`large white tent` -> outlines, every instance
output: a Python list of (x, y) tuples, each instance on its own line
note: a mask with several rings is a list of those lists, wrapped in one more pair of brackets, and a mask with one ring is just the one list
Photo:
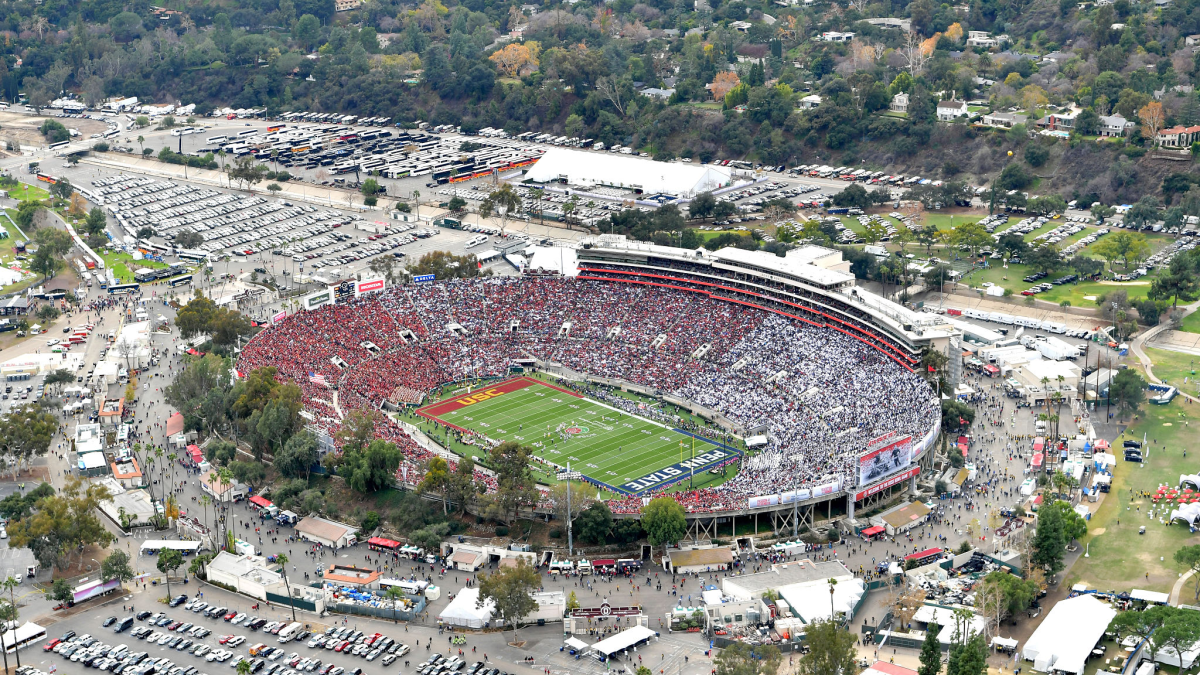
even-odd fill
[(1078, 674), (1083, 672), (1087, 657), (1099, 641), (1116, 613), (1110, 606), (1091, 595), (1081, 595), (1060, 602), (1052, 609), (1035, 632), (1025, 643), (1023, 658), (1034, 662), (1034, 670), (1042, 672), (1059, 671)]
[[(828, 579), (816, 581), (786, 585), (778, 589), (779, 594), (799, 617), (807, 624), (819, 620), (829, 620), (831, 607)], [(866, 590), (863, 580), (851, 577), (839, 577), (834, 588), (832, 609), (841, 614), (848, 616), (854, 611)]]
[(482, 628), (492, 619), (494, 604), (489, 600), (480, 608), (477, 604), (480, 593), (478, 588), (467, 588), (461, 590), (453, 600), (438, 617), (443, 624), (476, 629)]
[[(913, 616), (914, 621), (927, 624), (937, 624), (940, 628), (938, 639), (941, 644), (947, 645), (952, 642), (958, 629), (955, 610), (947, 607), (922, 605)], [(982, 616), (973, 613), (970, 620), (964, 628), (967, 634), (964, 638), (968, 638), (984, 631), (986, 627), (986, 621)]]
[(609, 186), (642, 191), (648, 195), (661, 194), (687, 198), (728, 185), (732, 175), (728, 168), (715, 166), (660, 162), (642, 158), (604, 153), (554, 148), (547, 151), (527, 173), (526, 179), (542, 183), (564, 180), (571, 185), (583, 187), (592, 186)]
[(655, 631), (643, 626), (634, 626), (608, 638), (592, 645), (592, 649), (605, 656), (609, 656), (649, 640), (656, 635)]

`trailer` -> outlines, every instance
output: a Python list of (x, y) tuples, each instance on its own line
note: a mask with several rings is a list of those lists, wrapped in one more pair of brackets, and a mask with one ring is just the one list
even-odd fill
[(1077, 358), (1079, 355), (1078, 348), (1059, 339), (1054, 337), (1049, 337), (1043, 340), (1036, 340), (1033, 347), (1045, 358), (1058, 361)]

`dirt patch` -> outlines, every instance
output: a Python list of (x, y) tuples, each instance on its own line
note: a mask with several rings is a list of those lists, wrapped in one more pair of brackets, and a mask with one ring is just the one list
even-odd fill
[(95, 133), (105, 133), (109, 127), (103, 122), (89, 119), (69, 118), (40, 117), (0, 111), (0, 140), (15, 140), (23, 146), (42, 146), (47, 143), (38, 129), (46, 119), (53, 119), (69, 129), (75, 129), (79, 131), (81, 138), (86, 138)]
[(1092, 534), (1096, 536), (1102, 535), (1106, 532), (1106, 528), (1101, 527), (1103, 528), (1097, 528), (1093, 530), (1092, 529)]

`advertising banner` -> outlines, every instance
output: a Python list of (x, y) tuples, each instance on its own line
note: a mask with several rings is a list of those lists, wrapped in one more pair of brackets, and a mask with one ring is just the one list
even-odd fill
[(897, 436), (893, 431), (870, 442), (868, 451), (859, 457), (859, 487), (864, 486), (909, 468), (912, 458), (912, 436)]
[(301, 302), (303, 308), (307, 311), (311, 311), (328, 304), (334, 304), (334, 289), (328, 288), (310, 294), (304, 297)]
[(836, 492), (840, 486), (839, 482), (836, 481), (817, 486), (812, 489), (812, 497), (817, 498), (830, 495)]
[(748, 497), (748, 508), (758, 508), (777, 505), (779, 504), (779, 495), (767, 495), (763, 496)]
[(867, 497), (875, 494), (883, 490), (903, 482), (919, 474), (920, 470), (920, 466), (914, 466), (908, 470), (894, 475), (887, 479), (869, 487), (857, 493), (855, 497), (855, 501), (859, 501)]
[(356, 282), (354, 286), (355, 297), (357, 298), (366, 293), (383, 291), (385, 287), (385, 279), (370, 279)]
[(286, 317), (286, 311), (281, 311), (270, 318), (272, 325), (277, 325), (283, 321)]

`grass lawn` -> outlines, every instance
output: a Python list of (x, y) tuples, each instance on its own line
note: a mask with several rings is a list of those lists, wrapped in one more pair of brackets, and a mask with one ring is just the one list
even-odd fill
[(1095, 301), (1086, 298), (1094, 296), (1098, 297), (1104, 293), (1115, 290), (1125, 290), (1130, 300), (1140, 300), (1145, 298), (1150, 288), (1150, 282), (1145, 278), (1132, 282), (1082, 282), (1078, 284), (1064, 284), (1035, 296), (1040, 300), (1045, 300), (1059, 303), (1067, 299), (1074, 307), (1090, 307), (1095, 305)]
[(22, 183), (8, 191), (11, 198), (23, 201), (33, 200), (42, 201), (49, 199), (50, 195), (48, 191), (38, 186)]
[(940, 230), (946, 230), (953, 229), (954, 226), (969, 222), (976, 222), (982, 219), (983, 215), (957, 215), (934, 213), (926, 213), (925, 216), (926, 221), (932, 223)]
[(1200, 309), (1186, 316), (1182, 322), (1179, 330), (1186, 332), (1200, 333)]
[[(1195, 538), (1186, 527), (1163, 525), (1147, 516), (1154, 505), (1149, 498), (1131, 495), (1131, 491), (1155, 491), (1160, 484), (1178, 485), (1179, 474), (1195, 472), (1196, 456), (1183, 458), (1181, 450), (1189, 446), (1195, 454), (1195, 432), (1185, 425), (1192, 416), (1200, 415), (1195, 406), (1184, 405), (1182, 397), (1178, 397), (1168, 406), (1144, 405), (1139, 419), (1112, 443), (1118, 450), (1126, 439), (1142, 440), (1143, 434), (1156, 443), (1149, 445), (1149, 456), (1143, 464), (1120, 462), (1115, 467), (1112, 489), (1089, 522), (1089, 532), (1080, 543), (1089, 545), (1089, 557), (1077, 561), (1065, 579), (1067, 586), (1082, 581), (1098, 589), (1126, 591), (1136, 588), (1168, 592), (1185, 567), (1174, 563), (1173, 554), (1178, 548), (1195, 543)], [(1190, 599), (1193, 587), (1190, 582), (1185, 588), (1185, 595)], [(1139, 536), (1138, 529), (1144, 525), (1147, 533)]]
[(112, 269), (114, 276), (122, 283), (132, 283), (134, 279), (134, 270), (142, 268), (160, 268), (167, 267), (166, 263), (144, 259), (140, 260), (134, 260), (132, 254), (121, 252), (106, 251), (99, 253), (105, 262), (107, 268)]
[(1150, 348), (1145, 348), (1146, 353), (1152, 360), (1154, 364), (1154, 374), (1162, 381), (1186, 392), (1195, 393), (1197, 388), (1196, 377), (1192, 376), (1192, 370), (1200, 360), (1200, 357), (1179, 352)]
[(516, 441), (531, 447), (535, 455), (560, 467), (568, 463), (601, 487), (626, 494), (637, 494), (664, 484), (680, 481), (686, 485), (690, 472), (704, 479), (707, 470), (734, 456), (738, 451), (675, 430), (668, 426), (623, 412), (535, 379), (521, 377), (478, 389), (472, 394), (425, 406), (416, 414), (461, 431), (467, 440), (477, 435), (500, 441)]
[(865, 227), (858, 221), (856, 217), (841, 215), (838, 217), (846, 228), (858, 234), (866, 233)]

